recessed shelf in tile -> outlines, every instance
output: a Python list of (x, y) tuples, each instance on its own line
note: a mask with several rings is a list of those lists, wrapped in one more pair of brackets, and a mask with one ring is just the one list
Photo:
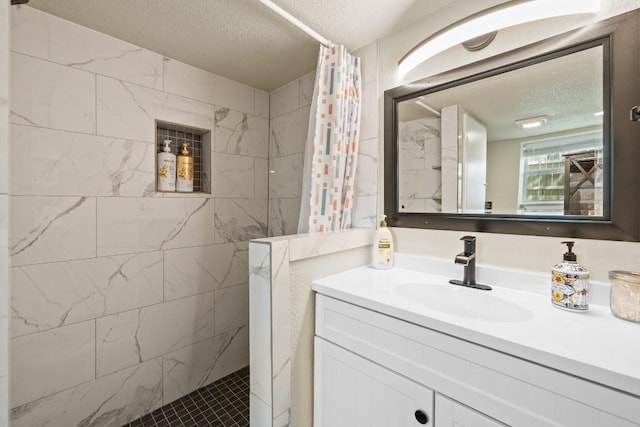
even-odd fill
[[(156, 155), (162, 152), (165, 140), (171, 140), (169, 146), (173, 154), (179, 154), (182, 148), (182, 144), (186, 141), (189, 145), (189, 151), (194, 159), (194, 175), (193, 192), (198, 193), (211, 194), (211, 185), (210, 181), (211, 173), (211, 130), (196, 128), (184, 125), (156, 120)], [(158, 172), (156, 169), (156, 192), (167, 192), (158, 190)]]

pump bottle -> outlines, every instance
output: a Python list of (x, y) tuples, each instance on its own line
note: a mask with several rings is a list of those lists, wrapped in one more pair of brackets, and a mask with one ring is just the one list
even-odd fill
[(588, 291), (589, 273), (587, 269), (581, 265), (577, 263), (577, 255), (571, 251), (574, 245), (573, 241), (561, 242), (567, 245), (568, 251), (564, 254), (562, 262), (552, 267), (551, 302), (557, 307), (568, 310), (577, 311), (584, 311), (588, 310)]
[(157, 180), (157, 187), (158, 191), (165, 191), (172, 192), (176, 190), (175, 186), (176, 184), (176, 155), (172, 153), (169, 146), (172, 141), (169, 139), (164, 140), (164, 147), (162, 152), (158, 153), (157, 158), (158, 165), (157, 166), (158, 175)]
[(380, 228), (376, 230), (372, 247), (372, 267), (379, 269), (392, 269), (394, 262), (394, 247), (392, 234), (388, 228), (387, 229), (386, 215), (383, 215), (383, 219), (380, 224)]

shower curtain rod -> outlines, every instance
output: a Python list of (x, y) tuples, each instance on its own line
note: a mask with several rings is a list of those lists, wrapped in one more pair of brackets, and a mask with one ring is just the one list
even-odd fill
[(269, 0), (257, 0), (261, 3), (270, 9), (278, 14), (286, 20), (300, 29), (319, 42), (323, 45), (328, 47), (332, 45), (331, 41), (321, 35), (302, 22), (280, 7)]

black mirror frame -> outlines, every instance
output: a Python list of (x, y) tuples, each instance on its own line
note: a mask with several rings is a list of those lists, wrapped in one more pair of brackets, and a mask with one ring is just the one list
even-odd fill
[[(467, 231), (625, 241), (640, 241), (640, 122), (629, 121), (629, 111), (640, 102), (640, 29), (640, 12), (634, 11), (593, 25), (588, 31), (573, 32), (552, 38), (489, 60), (478, 63), (431, 78), (444, 82), (436, 85), (431, 82), (388, 90), (384, 94), (384, 206), (390, 226), (400, 227)], [(605, 168), (604, 186), (610, 190), (605, 193), (604, 217), (532, 217), (519, 215), (424, 213), (401, 213), (398, 208), (399, 175), (397, 153), (397, 104), (403, 100), (521, 67), (596, 45), (604, 46), (604, 107), (609, 113), (604, 116), (604, 163), (610, 167)], [(558, 49), (558, 45), (567, 46), (567, 38), (572, 45)]]

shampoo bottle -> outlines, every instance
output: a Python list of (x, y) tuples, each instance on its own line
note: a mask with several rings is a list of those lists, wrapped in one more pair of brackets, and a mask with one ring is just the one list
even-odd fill
[(194, 158), (189, 153), (188, 148), (189, 144), (187, 141), (182, 143), (183, 148), (181, 152), (177, 157), (177, 172), (176, 191), (181, 192), (193, 192), (194, 174)]
[(158, 153), (157, 158), (158, 163), (157, 168), (158, 173), (157, 186), (158, 191), (167, 191), (171, 192), (175, 191), (176, 181), (176, 155), (172, 153), (170, 147), (171, 140), (164, 140), (164, 147), (162, 152)]
[(394, 255), (394, 247), (392, 235), (390, 231), (387, 227), (386, 219), (386, 215), (383, 215), (383, 219), (380, 224), (380, 228), (377, 229), (375, 233), (372, 249), (372, 267), (379, 269), (389, 269), (393, 267)]
[(576, 254), (572, 252), (574, 241), (561, 242), (567, 245), (568, 251), (564, 254), (562, 262), (552, 267), (551, 301), (557, 307), (569, 310), (580, 311), (588, 310), (588, 290), (589, 274), (588, 270), (578, 263)]

